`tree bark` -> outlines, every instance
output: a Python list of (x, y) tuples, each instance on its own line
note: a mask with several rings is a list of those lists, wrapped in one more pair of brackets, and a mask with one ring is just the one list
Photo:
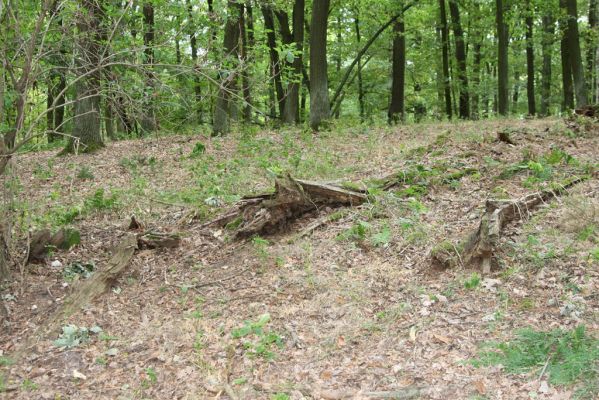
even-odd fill
[(525, 20), (526, 26), (526, 47), (527, 69), (527, 91), (528, 113), (529, 115), (534, 116), (536, 113), (535, 86), (535, 77), (534, 54), (533, 27), (534, 19), (533, 21), (534, 11), (530, 0), (526, 0), (526, 16)]
[(144, 106), (143, 115), (141, 121), (141, 126), (144, 132), (154, 132), (157, 128), (157, 122), (155, 112), (154, 96), (156, 88), (155, 76), (153, 70), (153, 65), (155, 61), (154, 48), (155, 31), (154, 16), (154, 5), (150, 2), (143, 3), (144, 43), (144, 51), (146, 90), (144, 101)]
[(509, 92), (508, 83), (508, 44), (509, 38), (508, 27), (504, 20), (504, 15), (506, 8), (504, 5), (504, 0), (496, 0), (496, 22), (497, 26), (498, 48), (498, 113), (503, 116), (507, 116), (508, 112), (508, 96)]
[(570, 50), (570, 61), (572, 70), (574, 85), (574, 89), (576, 100), (576, 106), (580, 108), (586, 106), (588, 103), (588, 91), (585, 79), (580, 44), (578, 24), (577, 1), (575, 0), (566, 0), (568, 17), (568, 29), (569, 33), (568, 38), (568, 43)]
[(541, 97), (540, 112), (541, 116), (547, 116), (550, 114), (551, 94), (552, 65), (553, 47), (553, 40), (555, 32), (554, 19), (550, 12), (542, 18), (543, 27), (542, 50), (543, 62), (541, 82)]
[(593, 104), (597, 103), (597, 95), (596, 91), (597, 87), (596, 60), (595, 59), (598, 47), (596, 42), (599, 38), (598, 25), (599, 11), (598, 0), (589, 0), (589, 10), (588, 21), (590, 32), (588, 39), (587, 50), (587, 72), (592, 100)]
[[(363, 85), (362, 68), (362, 58), (360, 55), (357, 66), (358, 70), (357, 79), (358, 93), (359, 113), (361, 122), (365, 122), (365, 97)], [(355, 30), (356, 36), (356, 40), (359, 47), (361, 41), (360, 22), (358, 13), (359, 11), (355, 10), (356, 15), (354, 19)]]
[[(196, 33), (196, 26), (194, 21), (193, 10), (190, 0), (186, 0), (188, 17), (189, 19), (189, 34), (191, 57), (194, 68), (199, 68), (198, 63), (198, 49)], [(198, 73), (194, 73), (193, 80), (193, 85), (196, 107), (197, 116), (199, 124), (203, 123), (203, 112), (202, 101), (201, 82)]]
[[(571, 50), (569, 44), (569, 36), (571, 35), (569, 25), (567, 22), (567, 17), (563, 17), (560, 20), (560, 28), (562, 32), (562, 36), (560, 44), (561, 52), (562, 78), (563, 94), (564, 98), (562, 106), (562, 111), (565, 111), (574, 109), (574, 90), (572, 74), (571, 57)], [(566, 14), (566, 9), (567, 7), (566, 0), (560, 0), (560, 7), (563, 14)]]
[(219, 91), (215, 106), (213, 122), (213, 136), (223, 135), (228, 133), (230, 129), (230, 123), (229, 116), (231, 105), (231, 93), (235, 86), (235, 82), (237, 75), (236, 69), (237, 65), (236, 54), (238, 23), (239, 18), (238, 9), (234, 1), (228, 0), (228, 7), (230, 14), (226, 22), (223, 43), (223, 64), (219, 73), (221, 79)]
[(389, 124), (394, 124), (405, 121), (405, 76), (406, 54), (405, 27), (403, 16), (394, 23), (394, 32), (392, 56), (392, 77), (391, 100), (388, 112), (388, 120)]
[(449, 65), (449, 35), (447, 18), (445, 0), (439, 0), (440, 19), (441, 37), (442, 58), (443, 66), (443, 77), (444, 87), (443, 87), (445, 99), (445, 111), (448, 119), (452, 119), (452, 106), (450, 82)]
[(262, 10), (267, 37), (267, 44), (269, 49), (271, 69), (271, 76), (274, 81), (279, 112), (282, 117), (284, 112), (285, 96), (282, 83), (281, 74), (281, 64), (276, 45), (275, 26), (272, 8), (268, 6), (263, 6)]
[(467, 71), (466, 50), (466, 46), (464, 40), (464, 34), (461, 24), (459, 8), (456, 0), (449, 0), (449, 6), (455, 42), (457, 67), (458, 71), (458, 78), (460, 83), (459, 88), (459, 114), (461, 119), (468, 119), (470, 115), (469, 92)]
[(330, 0), (313, 0), (313, 4), (310, 39), (310, 125), (312, 129), (317, 131), (330, 116), (330, 107), (328, 89), (327, 62), (327, 29), (329, 8)]
[(78, 81), (75, 85), (76, 99), (74, 109), (74, 113), (72, 137), (65, 148), (65, 152), (92, 152), (104, 146), (101, 134), (100, 101), (100, 70), (94, 70), (100, 68), (100, 41), (102, 36), (100, 24), (102, 17), (102, 11), (98, 4), (95, 0), (80, 0), (83, 12), (78, 16), (77, 25), (80, 32), (78, 62), (81, 72), (88, 75)]
[(292, 24), (293, 32), (293, 41), (295, 45), (295, 51), (294, 60), (292, 64), (292, 78), (288, 86), (283, 116), (283, 121), (288, 124), (299, 123), (300, 121), (299, 105), (300, 83), (302, 79), (303, 57), (304, 28), (305, 16), (305, 0), (295, 0), (293, 10), (293, 20)]
[(240, 16), (239, 25), (241, 40), (241, 59), (243, 63), (243, 68), (241, 73), (242, 87), (242, 92), (244, 101), (243, 114), (243, 118), (246, 123), (250, 123), (252, 116), (252, 105), (251, 88), (249, 78), (250, 51), (251, 49), (250, 42), (248, 36), (248, 29), (253, 30), (253, 22), (249, 20), (252, 16), (251, 11), (247, 11), (252, 8), (248, 3), (244, 4), (238, 4)]

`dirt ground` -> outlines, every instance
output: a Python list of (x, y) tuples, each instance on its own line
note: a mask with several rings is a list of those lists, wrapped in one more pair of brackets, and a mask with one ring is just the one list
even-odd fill
[[(563, 162), (552, 165), (551, 178), (532, 179), (535, 171), (523, 167), (502, 175), (509, 166), (546, 155), (557, 149), (584, 164), (598, 166), (599, 135), (596, 126), (580, 135), (558, 119), (434, 124), (372, 129), (350, 128), (309, 137), (299, 132), (263, 132), (220, 138), (173, 136), (111, 143), (96, 154), (55, 158), (56, 150), (21, 154), (13, 173), (20, 178), (17, 201), (22, 225), (51, 226), (71, 207), (80, 206), (81, 213), (69, 224), (81, 231), (81, 244), (68, 251), (56, 251), (44, 263), (25, 266), (1, 292), (9, 314), (0, 334), (0, 353), (7, 360), (1, 368), (4, 390), (0, 397), (14, 399), (381, 399), (407, 388), (419, 388), (419, 399), (570, 399), (577, 388), (548, 385), (541, 369), (530, 374), (509, 375), (498, 366), (476, 368), (471, 363), (484, 342), (510, 340), (519, 328), (571, 329), (583, 323), (591, 336), (599, 337), (599, 256), (599, 196), (599, 181), (596, 174), (572, 189), (509, 225), (496, 252), (494, 272), (469, 287), (478, 269), (460, 264), (444, 271), (431, 267), (430, 250), (445, 240), (456, 243), (477, 227), (488, 197), (517, 198), (574, 175), (580, 170)], [(357, 182), (358, 186), (396, 171), (425, 171), (425, 193), (410, 194), (407, 182), (392, 192), (373, 193), (373, 200), (362, 206), (340, 210), (323, 209), (300, 218), (275, 235), (240, 241), (231, 241), (227, 229), (202, 226), (210, 218), (225, 212), (239, 196), (269, 190), (279, 169), (299, 178)], [(59, 330), (39, 338), (38, 331), (80, 283), (66, 280), (62, 268), (76, 261), (91, 262), (101, 271), (114, 248), (126, 235), (133, 214), (151, 230), (181, 234), (180, 248), (137, 251), (123, 275), (107, 292), (62, 323), (103, 329), (81, 345), (66, 350), (54, 346)], [(324, 214), (336, 216), (304, 238), (296, 234)], [(115, 205), (85, 202), (101, 189), (115, 196)], [(495, 140), (498, 131), (509, 132), (516, 145)], [(473, 173), (446, 180), (447, 175), (470, 168)], [(590, 225), (597, 229), (581, 239), (581, 230)], [(26, 250), (17, 245), (13, 255), (23, 258)]]

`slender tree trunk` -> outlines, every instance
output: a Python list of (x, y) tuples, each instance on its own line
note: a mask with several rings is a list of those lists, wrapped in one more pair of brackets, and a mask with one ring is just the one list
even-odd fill
[(279, 111), (280, 115), (284, 114), (285, 94), (283, 88), (281, 76), (281, 64), (278, 51), (277, 50), (273, 12), (269, 6), (264, 6), (262, 9), (264, 19), (264, 23), (267, 35), (267, 44), (269, 49), (271, 66), (271, 76), (274, 81)]
[[(365, 122), (365, 99), (363, 83), (362, 70), (362, 57), (360, 56), (358, 60), (358, 64), (357, 66), (358, 70), (357, 81), (358, 89), (358, 93), (359, 113), (361, 122)], [(361, 41), (360, 22), (358, 12), (358, 10), (355, 10), (356, 15), (354, 19), (355, 30), (356, 36), (356, 40), (359, 48)]]
[(460, 83), (459, 88), (459, 114), (461, 119), (468, 119), (470, 115), (469, 92), (467, 71), (466, 48), (464, 40), (464, 36), (461, 24), (459, 8), (456, 0), (449, 0), (449, 6), (454, 34), (456, 59), (458, 72), (458, 78)]
[(317, 131), (321, 126), (330, 116), (330, 108), (328, 88), (327, 63), (327, 32), (329, 8), (330, 0), (313, 0), (310, 41), (310, 125), (312, 129)]
[(553, 16), (549, 13), (543, 17), (543, 28), (542, 49), (543, 61), (541, 85), (541, 105), (540, 112), (541, 116), (548, 116), (550, 112), (551, 96), (552, 63), (553, 49), (553, 43), (555, 31), (555, 22)]
[[(250, 123), (252, 116), (252, 105), (251, 90), (249, 78), (249, 70), (250, 58), (249, 53), (251, 50), (249, 46), (249, 41), (246, 26), (251, 26), (254, 24), (249, 22), (250, 13), (246, 16), (246, 11), (249, 5), (238, 4), (240, 16), (239, 26), (241, 37), (241, 59), (243, 63), (243, 66), (241, 74), (242, 80), (242, 92), (244, 101), (243, 114), (243, 118), (246, 123)], [(248, 21), (246, 23), (246, 17)]]
[(55, 141), (56, 137), (54, 130), (54, 111), (55, 111), (53, 107), (54, 103), (54, 92), (55, 90), (54, 85), (55, 85), (54, 81), (55, 75), (52, 70), (48, 79), (47, 84), (47, 92), (46, 107), (47, 111), (46, 115), (46, 119), (47, 139), (49, 144)]
[(476, 39), (477, 41), (474, 45), (474, 50), (473, 69), (472, 73), (473, 79), (473, 91), (471, 107), (471, 117), (476, 120), (480, 117), (479, 107), (479, 103), (480, 93), (479, 95), (481, 78), (480, 79), (481, 71), (481, 61), (482, 57), (481, 53), (482, 43), (481, 45), (482, 37)]
[(508, 112), (508, 97), (509, 93), (508, 80), (508, 44), (509, 38), (508, 27), (504, 20), (504, 14), (506, 10), (504, 6), (504, 0), (496, 0), (496, 22), (497, 26), (498, 48), (498, 113), (503, 116), (507, 116)]
[(405, 24), (402, 16), (394, 23), (394, 32), (392, 56), (392, 77), (391, 100), (388, 112), (388, 120), (389, 124), (394, 124), (405, 120), (405, 75), (406, 55)]
[(295, 47), (296, 54), (294, 56), (294, 60), (292, 64), (292, 78), (288, 86), (283, 116), (284, 122), (288, 124), (299, 123), (300, 121), (299, 105), (300, 83), (302, 79), (303, 57), (304, 29), (305, 15), (305, 0), (295, 0), (293, 10), (293, 20), (292, 24), (293, 30), (293, 40)]
[(535, 86), (534, 50), (533, 31), (534, 11), (530, 0), (526, 0), (526, 16), (525, 20), (526, 24), (526, 47), (527, 69), (527, 91), (528, 113), (529, 115), (534, 116), (536, 113)]
[(577, 1), (575, 0), (566, 0), (568, 16), (568, 30), (570, 34), (568, 36), (568, 43), (570, 50), (570, 61), (572, 70), (574, 85), (574, 89), (577, 107), (585, 107), (588, 103), (588, 91), (585, 79), (580, 44), (578, 24)]
[[(189, 36), (191, 52), (191, 57), (194, 68), (199, 68), (198, 61), (198, 48), (196, 34), (196, 26), (194, 21), (193, 10), (190, 0), (186, 0), (189, 23)], [(196, 107), (197, 116), (199, 124), (203, 123), (203, 115), (201, 83), (198, 73), (194, 73), (193, 80), (193, 85)]]
[[(336, 66), (336, 76), (339, 77), (341, 76), (341, 71), (342, 57), (341, 59), (343, 41), (342, 32), (342, 24), (341, 13), (337, 17), (337, 31), (336, 40), (337, 38), (336, 47), (336, 54), (335, 58)], [(338, 107), (334, 107), (333, 114), (335, 119), (339, 119), (340, 115), (341, 107), (340, 102)]]
[(116, 140), (117, 138), (116, 136), (114, 115), (113, 106), (109, 98), (107, 98), (105, 102), (105, 114), (104, 112), (105, 118), (104, 117), (105, 124), (106, 136), (112, 140)]
[(445, 0), (439, 0), (440, 17), (441, 37), (443, 73), (445, 104), (445, 111), (448, 119), (452, 119), (452, 111), (451, 88), (450, 83), (449, 60), (449, 35), (446, 11)]
[[(561, 53), (562, 77), (563, 94), (564, 98), (562, 106), (562, 111), (565, 111), (574, 109), (574, 88), (572, 75), (571, 56), (571, 49), (569, 45), (569, 37), (571, 34), (567, 21), (567, 17), (560, 19), (560, 29), (562, 32), (562, 38), (560, 43)], [(566, 0), (560, 0), (560, 7), (564, 13), (567, 7)]]
[(156, 79), (153, 70), (153, 66), (155, 61), (154, 50), (155, 29), (154, 22), (154, 5), (150, 2), (143, 3), (144, 43), (144, 56), (146, 80), (146, 96), (144, 100), (144, 107), (141, 125), (144, 132), (154, 132), (157, 128), (157, 122), (155, 112), (154, 96), (156, 89)]
[(518, 110), (518, 105), (520, 90), (520, 72), (518, 68), (514, 68), (514, 87), (512, 95), (512, 105), (511, 110), (512, 114), (517, 114)]
[[(74, 109), (74, 113), (72, 137), (65, 149), (66, 152), (92, 152), (104, 146), (101, 134), (100, 101), (100, 72), (96, 71), (77, 81), (75, 85), (76, 99)], [(102, 36), (100, 28), (100, 22), (102, 18), (102, 11), (98, 4), (95, 0), (79, 0), (85, 13), (81, 14), (77, 20), (77, 24), (80, 34), (78, 46), (78, 58), (81, 70), (86, 73), (100, 67), (100, 48), (99, 44)]]
[(589, 0), (589, 13), (588, 20), (590, 32), (587, 47), (587, 72), (591, 95), (592, 97), (592, 103), (597, 103), (597, 95), (596, 91), (597, 87), (596, 60), (595, 59), (598, 47), (597, 44), (597, 40), (599, 40), (598, 21), (599, 16), (598, 12), (599, 12), (598, 0)]
[(236, 55), (236, 51), (238, 35), (238, 21), (240, 17), (238, 14), (238, 8), (233, 0), (228, 0), (228, 7), (230, 14), (226, 22), (223, 43), (223, 65), (219, 73), (221, 80), (220, 87), (215, 107), (213, 122), (213, 136), (228, 134), (230, 127), (229, 114), (231, 107), (231, 94), (234, 89), (237, 72), (236, 70), (237, 64)]

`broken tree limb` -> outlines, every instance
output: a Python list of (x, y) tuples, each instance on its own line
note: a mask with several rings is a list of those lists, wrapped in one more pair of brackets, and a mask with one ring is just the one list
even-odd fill
[(290, 175), (275, 178), (275, 192), (250, 198), (245, 198), (238, 204), (236, 209), (203, 226), (217, 225), (226, 226), (235, 231), (234, 236), (238, 238), (249, 237), (253, 235), (268, 234), (273, 233), (281, 229), (291, 221), (311, 211), (317, 210), (323, 207), (352, 206), (359, 205), (368, 200), (367, 194), (338, 187), (333, 184), (293, 179)]
[(484, 274), (491, 272), (492, 259), (503, 230), (507, 224), (516, 220), (526, 219), (535, 208), (558, 196), (567, 193), (567, 189), (587, 179), (584, 176), (570, 180), (562, 186), (552, 190), (546, 190), (527, 195), (519, 199), (513, 200), (497, 200), (491, 199), (487, 200), (485, 213), (482, 217), (477, 230), (472, 233), (458, 246), (451, 246), (451, 242), (445, 241), (435, 247), (431, 252), (431, 259), (433, 266), (448, 268), (457, 264), (457, 258), (467, 266), (479, 266)]
[(111, 285), (116, 281), (129, 264), (137, 247), (137, 240), (136, 236), (132, 234), (128, 234), (119, 242), (105, 268), (97, 271), (88, 279), (80, 283), (68, 297), (64, 301), (62, 306), (56, 310), (46, 323), (39, 327), (24, 345), (21, 350), (15, 353), (15, 358), (20, 358), (31, 346), (51, 333), (57, 331), (67, 318), (108, 290)]

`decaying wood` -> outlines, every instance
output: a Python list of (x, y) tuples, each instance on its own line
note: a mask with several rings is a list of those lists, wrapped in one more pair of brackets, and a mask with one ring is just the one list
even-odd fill
[[(487, 200), (485, 213), (481, 218), (478, 228), (465, 239), (460, 246), (454, 247), (455, 252), (448, 246), (446, 241), (436, 247), (431, 253), (432, 265), (447, 268), (456, 264), (456, 258), (461, 257), (460, 260), (467, 266), (479, 266), (483, 273), (489, 273), (491, 269), (492, 258), (503, 230), (507, 224), (515, 220), (527, 219), (535, 208), (560, 195), (567, 193), (567, 189), (585, 180), (584, 178), (574, 178), (561, 187), (554, 190), (546, 190), (528, 195), (516, 200)], [(458, 247), (462, 248), (461, 256)]]
[(505, 131), (498, 131), (497, 134), (497, 139), (502, 142), (512, 145), (516, 145), (516, 144), (511, 138), (509, 132)]
[[(52, 234), (49, 229), (45, 229), (34, 232), (31, 237), (27, 262), (41, 262), (48, 256), (50, 249), (59, 249), (68, 250), (75, 244), (79, 244), (79, 233), (73, 229), (63, 228)], [(77, 243), (70, 243), (73, 233), (77, 233)]]
[(145, 248), (149, 249), (168, 248), (175, 248), (179, 246), (181, 242), (181, 237), (177, 234), (173, 234), (157, 232), (147, 232), (142, 234), (138, 235), (137, 240), (138, 246), (140, 249)]
[(15, 353), (15, 357), (19, 358), (29, 347), (49, 334), (57, 331), (67, 318), (91, 302), (97, 297), (107, 291), (111, 285), (115, 283), (118, 278), (128, 266), (132, 258), (137, 247), (137, 240), (135, 235), (128, 235), (123, 238), (115, 249), (112, 257), (108, 262), (105, 268), (98, 270), (88, 279), (80, 283), (68, 297), (64, 300), (63, 304), (30, 338), (21, 350)]
[(237, 205), (236, 209), (204, 225), (204, 227), (212, 225), (228, 226), (234, 230), (235, 237), (242, 238), (256, 235), (273, 233), (281, 229), (295, 219), (311, 211), (317, 210), (323, 207), (352, 206), (364, 203), (367, 199), (367, 194), (342, 188), (329, 183), (324, 183), (292, 179), (289, 175), (275, 179), (275, 193), (245, 198)]

